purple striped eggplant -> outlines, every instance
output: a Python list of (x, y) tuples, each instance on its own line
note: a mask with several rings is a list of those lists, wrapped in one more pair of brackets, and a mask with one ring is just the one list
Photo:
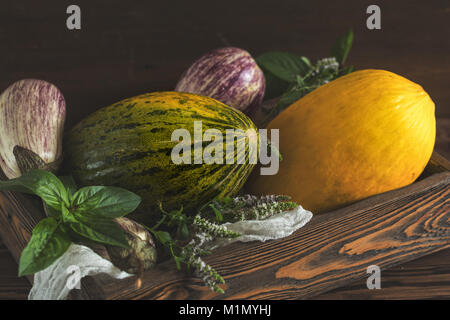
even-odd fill
[(65, 99), (57, 87), (43, 80), (26, 79), (15, 82), (0, 95), (0, 166), (6, 178), (15, 178), (31, 169), (46, 169), (54, 171), (61, 159), (62, 149), (62, 139), (66, 110)]
[(212, 97), (247, 114), (258, 108), (261, 104), (264, 96), (265, 88), (265, 80), (264, 75), (253, 58), (247, 51), (233, 47), (227, 47), (214, 50), (204, 55), (197, 60), (184, 72), (175, 88), (176, 91), (194, 93)]

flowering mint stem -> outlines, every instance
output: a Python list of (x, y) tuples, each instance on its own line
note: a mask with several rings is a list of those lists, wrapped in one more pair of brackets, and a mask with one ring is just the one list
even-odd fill
[(220, 225), (218, 225), (207, 220), (203, 218), (198, 215), (196, 215), (193, 221), (193, 225), (199, 229), (201, 231), (209, 234), (214, 237), (227, 238), (232, 238), (240, 236), (240, 234), (227, 229), (226, 226)]

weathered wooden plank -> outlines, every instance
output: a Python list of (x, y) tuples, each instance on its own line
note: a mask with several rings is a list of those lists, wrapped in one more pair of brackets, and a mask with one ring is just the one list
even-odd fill
[(29, 195), (13, 192), (0, 192), (0, 234), (5, 244), (10, 251), (16, 261), (18, 261), (22, 251), (30, 239), (32, 230), (39, 220), (45, 217), (42, 204), (39, 198)]
[(427, 174), (433, 174), (442, 172), (450, 170), (450, 161), (445, 158), (438, 153), (434, 151), (424, 171)]
[(348, 300), (387, 299), (450, 299), (450, 249), (446, 249), (419, 259), (391, 268), (385, 271), (381, 272), (381, 288), (376, 290), (367, 290), (366, 279), (362, 279), (350, 285), (330, 291), (313, 298), (316, 299), (344, 299)]
[(226, 294), (218, 296), (201, 285), (197, 279), (184, 276), (175, 270), (171, 263), (165, 263), (146, 273), (143, 280), (143, 287), (137, 291), (134, 286), (134, 279), (112, 280), (106, 276), (96, 278), (96, 284), (102, 289), (90, 297), (109, 299), (292, 299), (307, 298), (365, 277), (368, 265), (376, 264), (383, 270), (407, 261), (450, 247), (450, 173), (446, 172), (432, 176), (410, 186), (376, 196), (339, 210), (317, 216), (306, 226), (288, 238), (262, 243), (257, 242), (234, 244), (217, 250), (206, 260), (224, 276), (227, 282)]
[[(446, 249), (435, 253), (394, 267), (382, 272), (381, 277), (381, 290), (367, 290), (366, 285), (366, 279), (362, 279), (351, 284), (314, 297), (313, 299), (365, 299), (448, 299), (450, 296), (450, 249)], [(0, 248), (0, 300), (9, 299), (27, 299), (28, 293), (31, 287), (30, 283), (24, 278), (17, 278), (17, 265), (9, 252), (5, 246), (1, 243)], [(73, 297), (84, 298), (88, 296), (81, 297), (79, 289), (72, 292), (77, 294)]]
[[(83, 291), (80, 297), (113, 299), (118, 298), (143, 299), (168, 298), (305, 298), (333, 289), (365, 276), (365, 268), (374, 262), (384, 269), (448, 247), (450, 230), (446, 224), (449, 212), (449, 172), (434, 175), (407, 187), (370, 198), (343, 209), (314, 217), (311, 223), (290, 237), (265, 243), (235, 244), (218, 250), (206, 260), (226, 277), (228, 289), (225, 295), (219, 297), (202, 286), (197, 278), (187, 277), (175, 270), (171, 263), (164, 263), (145, 274), (143, 288), (135, 290), (135, 278), (119, 281), (103, 276), (87, 279), (83, 283)], [(17, 261), (30, 236), (32, 228), (43, 216), (41, 204), (36, 198), (15, 193), (0, 193), (0, 231), (6, 244)]]
[(30, 288), (30, 283), (24, 278), (18, 278), (17, 275), (18, 272), (17, 265), (13, 260), (7, 248), (2, 244), (0, 239), (0, 282), (0, 300), (4, 299), (15, 300), (22, 299), (26, 299), (28, 295)]
[[(18, 262), (22, 251), (25, 247), (30, 239), (33, 228), (45, 216), (41, 200), (36, 197), (19, 193), (11, 192), (0, 192), (0, 236), (12, 255), (16, 262)], [(28, 280), (32, 283), (33, 276), (27, 276)]]

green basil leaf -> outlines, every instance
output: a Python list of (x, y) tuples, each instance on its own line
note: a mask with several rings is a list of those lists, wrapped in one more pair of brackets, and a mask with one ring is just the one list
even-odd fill
[(21, 176), (21, 177), (5, 181), (0, 181), (0, 190), (4, 190), (17, 191), (36, 195), (42, 198), (43, 201), (55, 210), (60, 210), (61, 204), (62, 203), (69, 205), (68, 193), (61, 181), (53, 174), (44, 170), (32, 170)]
[(177, 268), (177, 270), (181, 270), (181, 262), (185, 261), (183, 260), (184, 259), (177, 256), (174, 255), (173, 257)]
[(87, 212), (93, 215), (99, 215), (110, 218), (118, 218), (134, 211), (139, 205), (142, 199), (137, 195), (124, 189), (116, 187), (93, 186), (89, 187), (85, 187), (77, 191), (74, 195), (72, 201), (72, 206), (76, 208), (76, 211), (80, 213)]
[(216, 221), (220, 223), (221, 222), (223, 221), (223, 216), (221, 212), (216, 208), (215, 209), (214, 203), (213, 205), (212, 203), (208, 206), (212, 209), (216, 216)]
[(82, 214), (75, 212), (72, 216), (77, 220), (73, 222), (69, 222), (69, 225), (72, 230), (78, 234), (86, 238), (96, 242), (117, 246), (125, 248), (129, 248), (128, 242), (123, 231), (114, 220), (108, 219), (87, 213)]
[(61, 216), (61, 212), (49, 206), (47, 203), (43, 202), (44, 209), (47, 216), (57, 218), (60, 216)]
[(304, 78), (299, 75), (297, 75), (296, 78), (296, 83), (298, 87), (302, 87), (306, 85), (305, 82)]
[(168, 232), (164, 231), (155, 231), (153, 233), (158, 240), (163, 244), (167, 244), (171, 242), (172, 242), (172, 238), (170, 234)]
[(233, 205), (234, 202), (232, 198), (228, 196), (221, 199), (221, 201), (225, 204), (223, 205), (229, 206)]
[(33, 274), (46, 268), (66, 252), (71, 243), (70, 239), (68, 237), (60, 228), (58, 221), (51, 216), (40, 221), (33, 230), (31, 239), (21, 254), (19, 265), (19, 276), (28, 275)]
[(63, 204), (61, 207), (61, 215), (64, 223), (77, 222), (76, 218), (75, 217), (65, 205)]
[(60, 176), (59, 178), (65, 187), (68, 192), (69, 196), (69, 199), (71, 199), (78, 189), (76, 184), (72, 176)]
[(296, 75), (306, 75), (311, 68), (311, 63), (306, 57), (298, 56), (294, 54), (286, 52), (268, 52), (259, 56), (256, 60), (258, 64), (264, 69), (268, 71), (277, 77), (285, 81), (290, 82), (294, 82), (296, 79)]
[(178, 239), (183, 240), (188, 239), (190, 234), (189, 229), (186, 223), (187, 222), (183, 222), (179, 224), (177, 231)]
[(347, 33), (340, 37), (332, 47), (330, 52), (331, 56), (335, 57), (339, 64), (342, 65), (344, 64), (347, 58), (349, 52), (352, 46), (354, 35), (352, 30), (349, 30)]

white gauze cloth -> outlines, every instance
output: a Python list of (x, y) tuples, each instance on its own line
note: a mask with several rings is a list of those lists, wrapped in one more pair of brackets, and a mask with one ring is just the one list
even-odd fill
[[(39, 272), (34, 275), (34, 282), (28, 298), (31, 300), (62, 300), (66, 299), (71, 289), (73, 289), (79, 280), (86, 276), (92, 276), (102, 273), (107, 274), (116, 279), (122, 279), (133, 275), (120, 270), (109, 261), (103, 258), (86, 246), (72, 244), (64, 255), (59, 258), (50, 266), (44, 270)], [(264, 220), (248, 220), (225, 224), (229, 230), (237, 232), (242, 235), (232, 239), (217, 239), (204, 245), (208, 249), (213, 249), (238, 241), (246, 242), (251, 241), (263, 241), (287, 237), (310, 221), (313, 214), (300, 206), (295, 209), (275, 215)]]
[(249, 220), (232, 223), (225, 223), (224, 225), (230, 230), (239, 233), (241, 236), (229, 239), (216, 239), (211, 242), (205, 244), (209, 250), (238, 241), (244, 242), (255, 241), (259, 241), (263, 242), (267, 240), (280, 239), (288, 236), (308, 223), (313, 216), (311, 212), (304, 209), (300, 206), (290, 211), (277, 214), (263, 220)]
[(122, 271), (116, 267), (109, 261), (103, 258), (91, 249), (83, 245), (71, 244), (67, 251), (51, 265), (47, 268), (35, 274), (32, 288), (28, 297), (29, 300), (65, 300), (72, 289), (79, 285), (79, 280), (88, 275), (93, 276), (97, 274), (105, 273), (116, 279), (123, 279), (132, 275)]

